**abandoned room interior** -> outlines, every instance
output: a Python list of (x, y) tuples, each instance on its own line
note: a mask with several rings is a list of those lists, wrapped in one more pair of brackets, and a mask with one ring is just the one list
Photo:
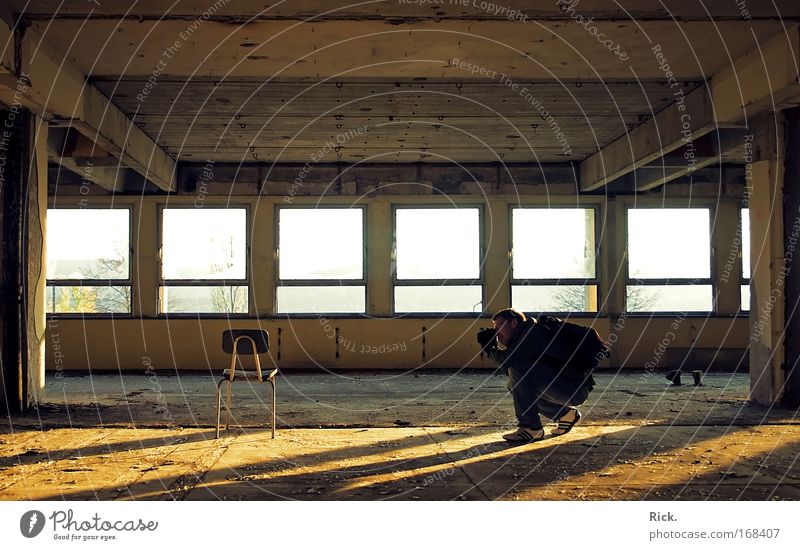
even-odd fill
[[(800, 231), (800, 3), (654, 0), (343, 1), (155, 0), (2, 0), (0, 4), (0, 180), (2, 255), (0, 500), (564, 500), (799, 500), (800, 269), (795, 258)], [(547, 315), (596, 330), (608, 350), (591, 373), (596, 384), (561, 436), (554, 418), (542, 417), (543, 439), (511, 445), (502, 437), (519, 427), (511, 379), (475, 338), (507, 307), (534, 319)]]

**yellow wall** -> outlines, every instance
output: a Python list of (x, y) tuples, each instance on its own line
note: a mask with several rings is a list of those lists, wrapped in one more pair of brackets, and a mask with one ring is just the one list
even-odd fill
[[(154, 369), (184, 369), (220, 371), (231, 358), (221, 351), (221, 333), (228, 328), (263, 328), (269, 332), (273, 357), (281, 368), (328, 369), (366, 368), (371, 369), (448, 368), (490, 368), (493, 364), (479, 353), (474, 337), (478, 327), (491, 325), (486, 319), (402, 319), (385, 320), (340, 319), (252, 320), (121, 320), (51, 320), (48, 333), (47, 364), (50, 371), (89, 370), (95, 371), (146, 370), (151, 363)], [(660, 368), (678, 368), (683, 351), (693, 347), (699, 357), (713, 359), (715, 368), (734, 368), (736, 352), (725, 354), (724, 349), (743, 350), (748, 345), (749, 329), (747, 318), (712, 319), (688, 318), (682, 322), (674, 337), (668, 336), (675, 317), (649, 319), (628, 317), (611, 338), (614, 356), (603, 363), (602, 368), (614, 369), (618, 367), (645, 368), (650, 362)], [(601, 319), (594, 325), (607, 339), (617, 324)], [(704, 368), (708, 365), (686, 362), (683, 369)], [(668, 351), (659, 353), (659, 343), (669, 340)], [(336, 328), (340, 339), (337, 358)]]

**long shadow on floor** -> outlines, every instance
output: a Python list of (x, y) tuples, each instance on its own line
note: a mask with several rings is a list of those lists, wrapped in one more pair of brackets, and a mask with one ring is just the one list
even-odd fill
[[(673, 432), (670, 442), (663, 435), (654, 443), (654, 432), (666, 432), (670, 428), (624, 428), (602, 435), (590, 435), (582, 439), (574, 433), (560, 443), (553, 440), (512, 448), (501, 442), (485, 442), (465, 447), (461, 444), (453, 445), (454, 440), (465, 437), (485, 436), (487, 432), (454, 434), (451, 439), (435, 433), (436, 451), (421, 456), (389, 457), (385, 448), (372, 444), (355, 448), (340, 448), (298, 455), (292, 460), (276, 458), (215, 467), (198, 477), (197, 484), (191, 491), (194, 497), (208, 500), (226, 498), (259, 499), (356, 499), (407, 498), (411, 495), (428, 499), (476, 498), (491, 499), (505, 498), (508, 493), (544, 487), (556, 481), (598, 474), (620, 456), (631, 463), (651, 457), (655, 452), (666, 453), (718, 438), (722, 435), (732, 436), (745, 427), (731, 426), (721, 434), (719, 428), (682, 429), (686, 433), (679, 437)], [(406, 439), (391, 440), (400, 450), (433, 443), (431, 436), (414, 436)], [(60, 498), (87, 500), (96, 498), (94, 490), (61, 493)], [(371, 458), (368, 464), (346, 465), (346, 461), (358, 458)], [(189, 494), (185, 491), (173, 497), (184, 498)], [(162, 493), (152, 498), (171, 497)], [(613, 449), (601, 449), (605, 444)]]

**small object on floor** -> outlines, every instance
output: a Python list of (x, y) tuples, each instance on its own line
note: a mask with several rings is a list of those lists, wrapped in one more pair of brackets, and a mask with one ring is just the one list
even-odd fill
[(701, 381), (703, 372), (702, 370), (693, 370), (692, 373), (694, 381), (694, 386), (699, 386), (703, 385)]
[[(559, 419), (557, 427), (551, 431), (551, 435), (558, 436), (566, 434), (581, 420), (582, 416), (579, 410), (575, 409), (571, 409), (569, 412)], [(571, 411), (573, 414), (569, 415)]]
[(675, 370), (668, 372), (665, 376), (665, 378), (671, 381), (673, 386), (681, 386), (681, 380), (680, 378), (681, 374), (681, 370)]
[(543, 429), (536, 429), (521, 427), (514, 432), (502, 435), (503, 438), (510, 443), (529, 443), (539, 441), (545, 438), (545, 433)]

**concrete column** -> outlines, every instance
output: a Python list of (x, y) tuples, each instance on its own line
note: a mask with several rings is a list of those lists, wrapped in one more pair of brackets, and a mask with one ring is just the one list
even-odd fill
[(275, 215), (273, 203), (266, 201), (258, 200), (251, 209), (252, 228), (249, 241), (251, 258), (250, 263), (250, 311), (258, 316), (268, 316), (273, 314), (275, 301), (275, 279), (277, 267), (274, 260), (275, 232)]
[(48, 153), (47, 149), (48, 123), (40, 118), (31, 115), (30, 125), (33, 132), (32, 154), (27, 182), (27, 197), (26, 220), (23, 239), (27, 248), (27, 277), (25, 283), (25, 308), (27, 319), (27, 346), (28, 361), (27, 384), (28, 390), (27, 405), (32, 405), (41, 401), (44, 396), (45, 380), (46, 308), (46, 225), (48, 198)]
[(391, 259), (392, 247), (392, 213), (391, 204), (387, 201), (375, 201), (369, 203), (367, 208), (366, 231), (367, 238), (366, 247), (367, 293), (367, 314), (376, 317), (384, 317), (392, 314), (392, 279), (395, 267)]
[(609, 317), (612, 322), (625, 311), (625, 298), (626, 286), (625, 282), (626, 264), (626, 244), (627, 236), (625, 232), (625, 205), (619, 201), (608, 199), (604, 210), (605, 216), (600, 221), (600, 231), (595, 238), (600, 241), (601, 250), (600, 273), (600, 314)]
[[(609, 199), (600, 213), (599, 231), (595, 237), (600, 245), (599, 297), (599, 315), (608, 318), (609, 327), (616, 326), (624, 326), (624, 322), (619, 319), (625, 314), (626, 272), (626, 244), (625, 205), (620, 201)], [(624, 346), (624, 331), (615, 329), (612, 343), (609, 366), (615, 368), (619, 367), (627, 352)]]
[(158, 219), (158, 207), (155, 201), (147, 200), (141, 200), (134, 211), (133, 229), (134, 249), (134, 261), (132, 267), (133, 302), (132, 307), (133, 314), (144, 318), (157, 316), (158, 312), (158, 306), (159, 286), (158, 277), (160, 266), (159, 246), (160, 242), (159, 229), (161, 225)]
[(786, 381), (783, 399), (785, 405), (796, 408), (800, 405), (800, 330), (800, 107), (785, 111), (786, 119), (786, 154), (783, 192), (784, 224), (784, 247), (786, 263), (785, 297), (784, 304), (786, 314), (785, 325), (785, 371)]
[(489, 200), (484, 209), (484, 246), (482, 259), (484, 272), (486, 297), (485, 310), (491, 314), (508, 307), (512, 307), (510, 286), (511, 272), (510, 214), (508, 202), (501, 200)]
[(3, 307), (0, 316), (0, 350), (2, 363), (0, 367), (0, 406), (8, 412), (18, 412), (38, 402), (43, 395), (44, 383), (46, 314), (45, 295), (46, 274), (45, 265), (46, 214), (47, 210), (47, 124), (16, 105), (0, 114), (0, 203), (2, 207), (2, 259), (0, 265), (0, 277)]
[(750, 199), (751, 247), (751, 265), (750, 360), (750, 399), (761, 404), (775, 404), (781, 397), (784, 381), (783, 363), (784, 359), (784, 318), (785, 266), (783, 247), (784, 228), (783, 219), (783, 209), (784, 147), (781, 122), (776, 123), (772, 117), (765, 126), (767, 135), (763, 140), (758, 161), (752, 164), (752, 193)]
[(740, 307), (741, 256), (742, 241), (739, 224), (739, 205), (735, 202), (718, 202), (712, 230), (712, 246), (714, 253), (713, 283), (716, 294), (715, 314), (722, 316), (732, 316), (738, 314)]
[(0, 316), (0, 381), (2, 388), (0, 403), (4, 412), (14, 413), (24, 409), (23, 365), (25, 353), (21, 344), (26, 340), (23, 321), (22, 296), (23, 271), (20, 265), (23, 259), (22, 246), (23, 219), (22, 210), (24, 202), (21, 181), (23, 169), (23, 159), (27, 156), (21, 134), (26, 130), (18, 111), (0, 110), (0, 186), (0, 199), (2, 203), (2, 216), (0, 228), (2, 239), (2, 253), (0, 257), (0, 281), (2, 288)]

